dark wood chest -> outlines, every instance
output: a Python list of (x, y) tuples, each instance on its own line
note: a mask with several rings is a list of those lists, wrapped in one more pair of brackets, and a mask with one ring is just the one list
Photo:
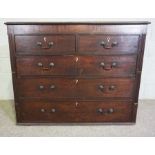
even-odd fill
[(63, 23), (26, 23), (16, 22), (18, 23), (7, 23), (9, 41), (12, 72), (16, 114), (18, 124), (52, 123), (126, 123), (124, 122), (135, 123), (138, 103), (138, 95), (139, 91), (146, 34), (147, 25), (150, 22), (103, 22), (97, 23), (93, 22)]

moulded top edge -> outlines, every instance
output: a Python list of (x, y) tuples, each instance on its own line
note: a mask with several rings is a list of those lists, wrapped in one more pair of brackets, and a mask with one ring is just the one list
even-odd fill
[(80, 24), (87, 25), (91, 24), (92, 25), (144, 25), (151, 24), (151, 22), (147, 21), (124, 21), (120, 22), (122, 21), (116, 22), (117, 21), (109, 22), (94, 21), (84, 22), (81, 21), (77, 22), (7, 22), (3, 24), (10, 25), (76, 25)]

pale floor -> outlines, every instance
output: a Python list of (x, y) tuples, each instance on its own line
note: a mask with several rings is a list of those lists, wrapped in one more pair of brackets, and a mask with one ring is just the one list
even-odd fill
[(155, 136), (155, 100), (145, 100), (141, 101), (140, 100), (138, 111), (137, 119), (137, 123), (134, 125), (87, 125), (83, 126), (77, 125), (70, 125), (65, 126), (61, 125), (57, 126), (20, 126), (16, 125), (15, 120), (15, 115), (14, 110), (13, 101), (0, 101), (0, 136), (14, 136), (19, 137), (23, 136), (27, 137), (28, 136), (32, 137), (37, 136), (63, 137), (67, 136), (71, 137), (72, 136), (80, 136), (91, 137), (98, 136), (96, 137), (103, 136), (128, 136), (126, 137), (133, 136)]

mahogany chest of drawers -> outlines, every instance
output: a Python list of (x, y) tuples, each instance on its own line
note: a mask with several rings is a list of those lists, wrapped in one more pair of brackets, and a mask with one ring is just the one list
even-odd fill
[(73, 23), (69, 22), (63, 23), (35, 23), (9, 22), (7, 23), (9, 41), (12, 72), (16, 114), (17, 120), (17, 124), (62, 123), (134, 123), (136, 120), (136, 116), (138, 101), (138, 95), (139, 91), (145, 41), (148, 22), (81, 22)]

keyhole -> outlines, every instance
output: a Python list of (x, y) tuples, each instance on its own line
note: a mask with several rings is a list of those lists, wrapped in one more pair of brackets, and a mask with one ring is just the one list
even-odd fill
[(110, 42), (110, 37), (107, 37), (107, 42)]
[(76, 108), (78, 106), (78, 102), (76, 102), (75, 104)]
[(78, 62), (78, 57), (76, 57), (76, 62)]
[(46, 37), (43, 38), (45, 42), (47, 41)]
[(79, 80), (77, 78), (75, 82), (77, 84)]

